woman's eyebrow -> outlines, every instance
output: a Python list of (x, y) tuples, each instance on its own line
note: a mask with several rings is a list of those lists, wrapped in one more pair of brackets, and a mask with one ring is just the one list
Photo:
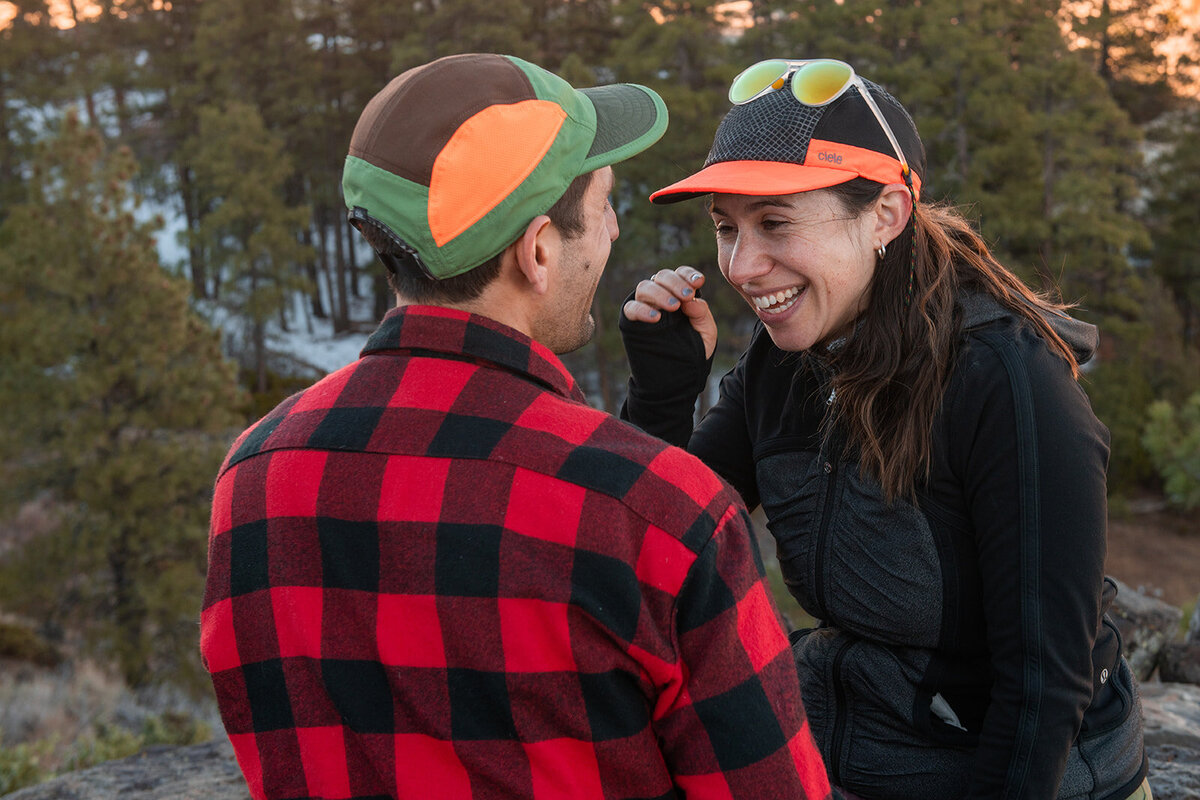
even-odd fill
[[(766, 206), (777, 206), (790, 209), (794, 208), (794, 204), (785, 197), (781, 196), (767, 196), (756, 199), (747, 205), (746, 210), (753, 211)], [(717, 214), (728, 217), (727, 213), (713, 202), (710, 202), (709, 209), (710, 214)]]

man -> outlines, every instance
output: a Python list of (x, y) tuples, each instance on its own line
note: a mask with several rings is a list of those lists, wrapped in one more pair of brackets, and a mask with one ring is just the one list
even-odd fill
[(367, 343), (361, 359), (288, 400), (237, 439), (219, 475), (214, 500), (201, 648), (237, 758), (255, 798), (428, 798), (825, 797), (830, 791), (799, 702), (797, 678), (739, 498), (694, 458), (586, 405), (581, 391), (556, 356), (589, 341), (591, 300), (619, 229), (609, 200), (613, 164), (650, 147), (667, 127), (663, 100), (643, 86), (617, 85), (579, 91), (529, 62), (490, 54), (443, 58), (398, 76), (365, 108), (352, 137), (343, 182), (351, 219), (387, 264), (399, 301)]

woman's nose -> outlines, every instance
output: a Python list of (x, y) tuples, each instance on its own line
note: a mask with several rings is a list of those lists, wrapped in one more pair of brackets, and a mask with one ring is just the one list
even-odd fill
[(772, 262), (765, 248), (752, 236), (739, 235), (729, 252), (726, 273), (727, 278), (732, 284), (740, 286), (751, 282), (755, 279), (761, 277), (770, 271)]

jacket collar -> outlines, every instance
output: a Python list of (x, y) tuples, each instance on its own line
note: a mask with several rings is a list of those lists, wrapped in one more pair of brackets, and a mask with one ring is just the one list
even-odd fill
[[(1077, 363), (1081, 365), (1090, 360), (1099, 348), (1099, 329), (1094, 325), (1077, 320), (1062, 312), (1050, 311), (1031, 305), (1073, 351)], [(1004, 307), (993, 296), (983, 293), (967, 293), (957, 298), (963, 312), (963, 330), (970, 330), (1001, 318), (1016, 317), (1015, 313)]]
[(436, 306), (408, 305), (389, 310), (361, 352), (360, 357), (394, 351), (421, 351), (452, 357), (488, 362), (531, 379), (559, 394), (585, 404), (586, 398), (577, 383), (556, 355), (544, 346), (521, 332), (489, 318), (459, 310)]

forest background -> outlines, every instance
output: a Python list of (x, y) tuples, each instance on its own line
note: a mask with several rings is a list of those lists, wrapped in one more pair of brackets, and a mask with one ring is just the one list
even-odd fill
[[(701, 165), (726, 103), (727, 83), (742, 67), (765, 57), (840, 57), (899, 97), (914, 116), (929, 153), (924, 197), (963, 206), (1003, 261), (1036, 288), (1055, 289), (1102, 331), (1102, 350), (1084, 376), (1096, 412), (1112, 431), (1111, 505), (1115, 513), (1148, 493), (1193, 516), (1200, 503), (1200, 12), (1196, 0), (746, 0), (730, 3), (612, 0), (56, 0), (0, 1), (0, 610), (0, 655), (73, 652), (113, 665), (131, 688), (170, 684), (203, 694), (207, 685), (195, 650), (209, 502), (218, 461), (237, 431), (322, 371), (282, 344), (292, 334), (323, 329), (361, 341), (391, 303), (380, 269), (346, 222), (339, 181), (350, 133), (365, 102), (398, 72), (440, 56), (471, 51), (506, 52), (531, 60), (582, 86), (619, 81), (643, 83), (663, 94), (672, 116), (662, 143), (618, 168), (614, 199), (622, 228), (595, 302), (597, 341), (566, 359), (595, 405), (613, 411), (620, 404), (627, 372), (615, 324), (620, 302), (638, 280), (662, 267), (686, 263), (717, 276), (710, 222), (696, 205), (650, 206), (645, 197)], [(734, 294), (710, 278), (708, 294), (724, 324), (714, 374), (733, 365), (754, 320)]]

